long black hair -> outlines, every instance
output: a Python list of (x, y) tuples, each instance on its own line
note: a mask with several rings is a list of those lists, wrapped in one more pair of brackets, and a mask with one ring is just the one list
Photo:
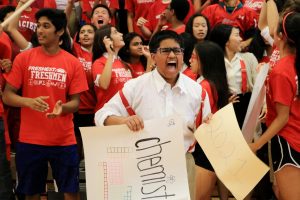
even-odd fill
[[(123, 37), (125, 45), (120, 49), (119, 54), (120, 57), (124, 62), (129, 63), (130, 63), (130, 56), (131, 58), (130, 49), (130, 43), (133, 39), (137, 37), (141, 38), (141, 39), (144, 45), (144, 41), (142, 37), (142, 36), (137, 33), (133, 32), (130, 33), (128, 33)], [(145, 56), (143, 54), (141, 57), (140, 55), (140, 60), (145, 70), (146, 70), (147, 62), (147, 60)]]
[(296, 50), (296, 52), (295, 67), (298, 79), (298, 88), (297, 95), (299, 98), (300, 94), (299, 80), (300, 74), (300, 36), (299, 38), (300, 32), (300, 25), (299, 27), (300, 21), (300, 13), (295, 12), (291, 12), (286, 14), (283, 18), (283, 20), (280, 20), (277, 31), (279, 33), (281, 32), (285, 36), (287, 40), (287, 43), (290, 47), (294, 47)]
[(103, 41), (104, 37), (107, 36), (109, 38), (111, 38), (111, 29), (113, 26), (109, 24), (103, 26), (95, 32), (94, 42), (92, 51), (93, 53), (93, 57), (92, 61), (94, 62), (96, 59), (100, 58), (103, 54), (103, 53), (107, 52), (105, 45)]
[[(220, 47), (216, 44), (210, 41), (203, 41), (195, 45), (195, 51), (198, 56), (201, 63), (202, 73), (203, 77), (208, 81), (212, 89), (214, 98), (218, 97), (217, 104), (218, 110), (228, 104), (229, 92), (229, 88), (227, 80), (226, 70), (224, 58), (224, 53)], [(217, 92), (217, 96), (215, 95)]]
[(228, 42), (233, 28), (234, 28), (233, 26), (225, 24), (218, 24), (220, 25), (216, 25), (211, 32), (210, 36), (210, 40), (218, 44), (222, 49), (225, 52), (226, 43)]
[(269, 47), (268, 46), (265, 42), (262, 36), (261, 37), (261, 32), (257, 27), (255, 30), (254, 36), (249, 46), (248, 50), (249, 52), (254, 54), (254, 55), (257, 59), (259, 61), (263, 58), (265, 50)]

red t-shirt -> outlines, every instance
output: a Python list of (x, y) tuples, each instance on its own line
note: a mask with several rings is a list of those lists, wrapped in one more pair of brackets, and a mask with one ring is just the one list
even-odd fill
[(31, 41), (31, 38), (34, 32), (36, 32), (37, 23), (36, 22), (35, 16), (36, 12), (40, 9), (34, 8), (33, 7), (31, 11), (23, 11), (20, 17), (19, 22), (19, 32), (24, 36), (27, 41)]
[[(68, 96), (71, 95), (80, 93), (88, 89), (84, 71), (80, 63), (77, 58), (63, 50), (60, 50), (56, 55), (49, 55), (45, 53), (41, 46), (22, 52), (15, 58), (11, 72), (7, 75), (7, 82), (15, 88), (18, 89), (22, 88), (22, 96), (24, 97), (35, 98), (41, 96), (49, 96), (49, 99), (44, 100), (49, 104), (49, 112), (52, 112), (54, 106), (59, 99), (65, 104), (68, 100)], [(27, 107), (21, 107), (21, 123), (19, 139), (20, 142), (50, 146), (63, 146), (76, 144), (72, 119), (73, 115), (72, 113), (63, 115), (53, 119), (49, 119), (46, 117), (46, 113), (33, 110)]]
[[(12, 52), (11, 41), (8, 36), (5, 32), (2, 32), (0, 35), (0, 59), (11, 59), (12, 57)], [(5, 139), (6, 147), (7, 159), (10, 160), (10, 146), (11, 142), (9, 136), (7, 123), (6, 116), (7, 116), (4, 110), (2, 99), (0, 101), (0, 116), (3, 117), (5, 130)], [(1, 70), (0, 71), (0, 88), (2, 92), (4, 90), (5, 80)]]
[(297, 96), (299, 84), (295, 68), (295, 55), (289, 55), (279, 60), (270, 73), (269, 78), (267, 84), (267, 93), (266, 97), (267, 103), (267, 118), (266, 123), (268, 127), (276, 117), (276, 103), (280, 103), (286, 106), (289, 106), (290, 108), (289, 118), (287, 124), (280, 130), (278, 134), (287, 140), (291, 147), (300, 153), (300, 100)]
[[(110, 100), (119, 90), (123, 88), (123, 86), (128, 80), (132, 79), (132, 75), (129, 69), (126, 69), (123, 64), (119, 59), (115, 59), (113, 63), (112, 70), (111, 79), (110, 84), (107, 90), (102, 89), (101, 87), (95, 86), (95, 90), (97, 98), (97, 102), (95, 110), (96, 111), (102, 108), (104, 104)], [(107, 58), (103, 56), (102, 56), (93, 63), (92, 67), (93, 79), (96, 80), (97, 75), (100, 75), (100, 79), (101, 79), (101, 75), (103, 70), (104, 69)]]
[(134, 64), (130, 64), (131, 69), (132, 77), (135, 78), (144, 74), (145, 72), (144, 66), (143, 66), (141, 62), (140, 63)]
[(226, 11), (224, 7), (223, 7), (219, 4), (214, 4), (205, 8), (202, 12), (203, 15), (207, 17), (210, 23), (211, 28), (213, 29), (215, 25), (220, 24), (226, 24), (231, 25), (237, 27), (239, 27), (241, 31), (241, 34), (244, 35), (245, 31), (257, 26), (258, 19), (258, 15), (251, 9), (247, 8), (243, 6), (239, 8), (236, 8), (231, 14), (227, 12)]
[[(168, 7), (169, 3), (164, 3), (160, 0), (158, 0), (153, 3), (150, 8), (146, 18), (148, 22), (146, 23), (145, 24), (145, 25), (149, 30), (153, 32), (159, 20), (161, 13)], [(194, 7), (191, 1), (192, 0), (188, 0), (190, 7), (189, 11), (187, 15), (184, 20), (185, 25), (186, 24), (191, 16), (195, 13)]]
[(94, 83), (92, 73), (92, 53), (85, 50), (81, 47), (78, 43), (74, 42), (73, 47), (73, 51), (81, 63), (86, 75), (87, 83), (89, 87), (89, 90), (82, 92), (80, 96), (80, 103), (78, 113), (83, 114), (93, 114), (96, 104), (96, 98), (94, 90)]
[[(12, 43), (8, 35), (4, 32), (3, 31), (0, 35), (0, 59), (11, 59), (12, 57)], [(5, 82), (1, 69), (0, 71), (0, 88), (3, 92), (4, 88)], [(4, 112), (3, 104), (1, 98), (0, 103), (0, 116), (2, 116)], [(1, 64), (0, 66), (1, 68)]]
[(271, 70), (275, 65), (276, 65), (280, 58), (280, 53), (278, 48), (276, 47), (274, 47), (274, 49), (270, 57), (270, 59), (269, 64)]
[(134, 32), (138, 33), (138, 34), (142, 35), (141, 31), (140, 30), (137, 26), (136, 24), (139, 17), (142, 17), (146, 19), (147, 15), (148, 15), (149, 9), (151, 6), (155, 1), (156, 0), (125, 0), (125, 9), (129, 10), (128, 11), (128, 12), (132, 12), (134, 14), (133, 25)]

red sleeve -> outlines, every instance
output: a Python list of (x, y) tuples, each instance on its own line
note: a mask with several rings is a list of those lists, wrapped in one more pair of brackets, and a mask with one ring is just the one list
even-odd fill
[(105, 61), (101, 58), (104, 58), (102, 57), (98, 59), (92, 64), (92, 68), (93, 80), (96, 80), (97, 75), (103, 74), (102, 73), (105, 65)]
[(12, 45), (11, 41), (6, 33), (2, 32), (0, 36), (0, 59), (11, 59), (12, 57)]
[(25, 54), (20, 53), (15, 59), (13, 63), (11, 71), (7, 74), (6, 72), (5, 74), (5, 78), (7, 82), (15, 88), (17, 89), (21, 88), (23, 81), (24, 74), (23, 71), (22, 66), (26, 64), (23, 62), (27, 60), (26, 57), (22, 56)]
[(125, 9), (129, 11), (130, 12), (134, 12), (134, 4), (133, 0), (125, 0)]
[(82, 92), (88, 90), (88, 87), (84, 70), (79, 61), (79, 60), (76, 59), (74, 64), (75, 66), (74, 72), (73, 76), (71, 80), (69, 91), (68, 93), (71, 95), (73, 94), (77, 94)]
[(283, 74), (277, 74), (279, 73), (273, 74), (271, 73), (269, 81), (271, 93), (273, 94), (273, 101), (287, 106), (291, 106), (292, 103), (294, 98), (294, 93), (292, 89), (293, 88), (292, 84), (293, 85), (288, 78), (288, 77), (281, 75)]

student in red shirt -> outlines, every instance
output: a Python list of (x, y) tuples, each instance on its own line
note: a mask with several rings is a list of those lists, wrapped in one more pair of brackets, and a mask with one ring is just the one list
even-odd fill
[(266, 123), (268, 128), (262, 136), (255, 142), (250, 145), (251, 149), (255, 152), (271, 139), (272, 151), (272, 157), (276, 180), (279, 191), (279, 199), (289, 199), (294, 200), (299, 199), (300, 193), (299, 189), (300, 185), (300, 117), (299, 113), (300, 103), (300, 89), (299, 85), (300, 69), (300, 42), (299, 38), (300, 30), (300, 14), (297, 12), (286, 12), (278, 24), (274, 40), (276, 45), (279, 49), (280, 55), (280, 59), (271, 71), (269, 77), (267, 84), (267, 93), (266, 97), (268, 110)]
[(117, 9), (119, 9), (119, 5), (118, 0), (109, 0), (105, 1), (93, 0), (81, 0), (80, 3), (82, 10), (82, 20), (86, 23), (91, 23), (92, 11), (94, 7), (100, 4), (105, 5), (108, 7), (112, 15), (112, 24), (115, 24), (115, 14)]
[(80, 96), (80, 102), (78, 111), (74, 115), (74, 120), (73, 118), (74, 123), (75, 133), (79, 150), (79, 154), (82, 158), (83, 154), (82, 149), (82, 141), (80, 132), (79, 127), (94, 126), (94, 111), (96, 103), (96, 98), (95, 94), (94, 87), (92, 72), (92, 50), (96, 28), (96, 27), (90, 24), (85, 24), (79, 28), (79, 31), (73, 44), (73, 51), (74, 55), (78, 58), (81, 63), (86, 75), (87, 83), (89, 87), (89, 90), (82, 92)]
[(138, 34), (134, 32), (125, 35), (124, 38), (125, 45), (120, 51), (119, 55), (122, 60), (127, 67), (131, 70), (133, 78), (135, 78), (147, 72), (151, 71), (153, 67), (152, 62), (151, 55), (147, 46), (144, 46), (144, 43), (142, 37)]
[(160, 16), (159, 22), (158, 23), (153, 33), (154, 34), (162, 30), (162, 29), (165, 25), (169, 24), (171, 26), (168, 26), (167, 30), (172, 30), (179, 34), (183, 33), (185, 30), (185, 25), (183, 21), (187, 15), (189, 11), (190, 7), (190, 5), (187, 0), (172, 0), (171, 2), (165, 10)]
[(97, 98), (97, 102), (95, 110), (96, 111), (103, 107), (103, 105), (111, 99), (123, 86), (126, 82), (132, 78), (132, 75), (130, 69), (126, 67), (118, 56), (119, 50), (125, 45), (122, 33), (118, 32), (115, 27), (109, 25), (105, 25), (96, 31), (93, 48), (93, 61), (92, 68), (93, 78), (95, 85), (95, 90)]
[[(224, 59), (224, 54), (221, 48), (216, 44), (212, 42), (208, 41), (204, 41), (197, 44), (194, 49), (192, 55), (190, 59), (191, 70), (200, 76), (200, 77), (197, 81), (207, 93), (209, 98), (212, 113), (216, 112), (228, 103), (229, 94), (229, 90), (227, 82), (226, 71)], [(210, 163), (199, 144), (197, 142), (193, 155), (195, 159), (196, 169), (196, 200), (210, 199), (212, 193), (215, 187), (216, 182), (217, 178), (213, 168)], [(196, 121), (197, 128), (200, 125), (201, 121)]]
[[(36, 13), (37, 24), (37, 38), (40, 46), (21, 53), (15, 58), (12, 69), (6, 77), (7, 82), (3, 97), (3, 101), (10, 106), (21, 107), (21, 123), (19, 139), (16, 148), (16, 165), (18, 176), (17, 192), (21, 194), (25, 194), (27, 199), (39, 199), (39, 194), (45, 192), (45, 187), (49, 162), (52, 169), (52, 174), (58, 187), (59, 192), (63, 192), (66, 199), (77, 199), (79, 188), (78, 175), (79, 177), (79, 160), (78, 156), (73, 121), (72, 123), (73, 114), (78, 108), (80, 100), (80, 93), (87, 89), (86, 78), (80, 63), (76, 58), (61, 47), (67, 47), (71, 44), (66, 44), (68, 37), (66, 30), (67, 22), (65, 13), (52, 9), (43, 9)], [(18, 89), (22, 89), (22, 96), (16, 93)]]
[[(4, 127), (4, 110), (2, 101), (0, 101), (0, 199), (5, 199), (12, 200), (13, 198), (13, 189), (11, 173), (10, 168), (9, 159), (7, 156), (7, 146), (9, 138)], [(12, 54), (11, 45), (11, 41), (10, 41), (8, 36), (3, 32), (2, 33), (2, 28), (0, 25), (0, 66), (1, 70), (0, 75), (0, 92), (2, 96), (2, 89), (4, 88), (4, 84), (5, 82), (3, 77), (3, 73), (5, 73), (7, 65), (4, 64), (8, 62), (7, 61), (11, 59)]]
[(251, 41), (249, 38), (251, 38), (254, 32), (253, 31), (255, 27), (257, 27), (258, 18), (258, 14), (254, 10), (247, 8), (238, 0), (223, 0), (218, 2), (220, 3), (211, 5), (205, 8), (201, 13), (208, 18), (212, 29), (219, 24), (227, 24), (236, 27), (240, 28), (240, 33), (244, 41), (242, 44), (242, 49), (245, 49), (249, 45)]

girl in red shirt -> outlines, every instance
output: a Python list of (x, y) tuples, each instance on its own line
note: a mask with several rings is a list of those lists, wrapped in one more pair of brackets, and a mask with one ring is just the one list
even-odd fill
[(92, 70), (93, 78), (95, 85), (95, 90), (97, 98), (97, 102), (95, 111), (101, 109), (105, 103), (109, 101), (123, 86), (126, 82), (132, 78), (131, 71), (123, 64), (118, 56), (119, 51), (125, 44), (123, 40), (123, 33), (118, 32), (116, 28), (110, 25), (105, 25), (97, 30), (95, 36), (93, 48), (93, 59)]
[(287, 12), (280, 21), (277, 27), (277, 32), (275, 32), (275, 44), (278, 48), (280, 53), (280, 59), (269, 74), (269, 78), (267, 84), (267, 93), (266, 97), (268, 110), (266, 123), (268, 128), (262, 136), (254, 143), (250, 144), (250, 148), (255, 152), (271, 139), (272, 139), (272, 157), (276, 180), (279, 191), (279, 199), (289, 199), (294, 200), (299, 199), (300, 193), (299, 189), (300, 185), (300, 115), (299, 111), (300, 105), (300, 101), (299, 97), (300, 93), (299, 81), (300, 71), (300, 41), (299, 37), (300, 31), (300, 13), (294, 12)]
[(120, 57), (127, 67), (130, 68), (131, 72), (132, 72), (133, 78), (135, 78), (141, 75), (146, 72), (148, 72), (152, 70), (151, 57), (150, 53), (147, 47), (145, 45), (144, 47), (144, 42), (141, 36), (135, 32), (131, 32), (131, 33), (126, 34), (124, 38), (125, 45), (120, 51)]
[[(226, 71), (224, 59), (224, 54), (221, 48), (216, 44), (207, 40), (196, 45), (193, 51), (192, 55), (190, 59), (190, 63), (192, 72), (199, 75), (200, 77), (197, 81), (207, 93), (209, 97), (211, 109), (212, 113), (214, 113), (228, 103), (229, 91), (226, 74)], [(208, 160), (199, 144), (197, 143), (193, 154), (195, 159), (196, 169), (196, 200), (203, 199), (210, 199), (212, 193), (215, 187), (216, 181), (217, 179), (215, 174), (213, 168)], [(198, 126), (201, 124), (195, 124)]]
[(96, 97), (95, 93), (91, 66), (92, 68), (92, 50), (96, 28), (94, 25), (88, 24), (84, 24), (86, 25), (81, 26), (73, 44), (73, 52), (75, 56), (79, 59), (85, 72), (86, 77), (89, 89), (89, 90), (82, 92), (80, 96), (80, 102), (78, 111), (74, 115), (73, 122), (74, 120), (74, 128), (80, 156), (83, 157), (82, 146), (82, 140), (79, 128), (80, 127), (94, 126), (94, 111), (96, 104)]

